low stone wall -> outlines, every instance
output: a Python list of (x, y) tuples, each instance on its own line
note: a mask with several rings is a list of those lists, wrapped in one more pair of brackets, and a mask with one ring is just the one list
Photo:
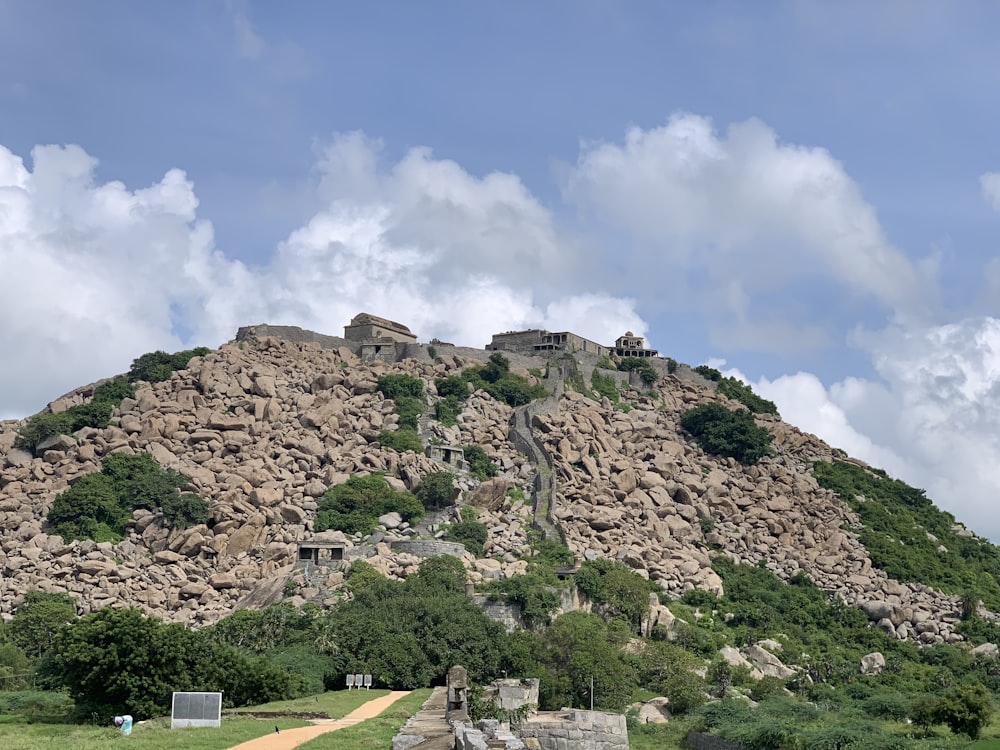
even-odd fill
[(519, 605), (500, 600), (491, 599), (490, 595), (476, 594), (470, 597), (473, 602), (484, 611), (488, 618), (503, 625), (509, 634), (525, 627), (524, 623), (521, 617), (521, 610)]
[(460, 543), (426, 540), (399, 540), (391, 542), (391, 549), (397, 552), (406, 553), (417, 557), (428, 558), (444, 555), (449, 555), (461, 559), (466, 550), (464, 546)]
[(295, 343), (317, 343), (323, 348), (332, 348), (347, 347), (353, 350), (359, 348), (360, 342), (351, 342), (344, 338), (322, 334), (295, 326), (281, 326), (265, 324), (241, 327), (237, 331), (236, 340), (240, 341), (250, 338), (260, 338), (270, 336)]
[(575, 709), (568, 709), (563, 711), (541, 713), (518, 728), (518, 734), (522, 739), (535, 738), (541, 750), (628, 750), (629, 746), (625, 716), (621, 714), (613, 714)]

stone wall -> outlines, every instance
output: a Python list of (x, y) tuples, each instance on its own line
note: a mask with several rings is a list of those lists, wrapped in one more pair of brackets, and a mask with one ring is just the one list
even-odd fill
[(528, 738), (536, 738), (539, 750), (628, 750), (629, 746), (625, 716), (621, 714), (613, 714), (575, 709), (567, 709), (562, 711), (541, 713), (519, 727), (518, 734), (529, 747)]
[(242, 341), (253, 337), (260, 338), (271, 336), (294, 343), (318, 343), (322, 348), (331, 349), (346, 347), (353, 350), (357, 348), (358, 342), (352, 342), (341, 337), (325, 335), (295, 326), (278, 326), (266, 324), (257, 324), (259, 325), (240, 327), (237, 332), (236, 341)]
[(391, 549), (395, 552), (404, 553), (423, 558), (429, 558), (444, 555), (450, 555), (461, 560), (466, 550), (462, 544), (451, 542), (424, 540), (399, 540), (391, 542)]
[(519, 606), (505, 601), (491, 599), (489, 595), (481, 594), (476, 594), (469, 598), (492, 620), (501, 623), (509, 633), (520, 629), (524, 629), (525, 625), (521, 617), (521, 611)]

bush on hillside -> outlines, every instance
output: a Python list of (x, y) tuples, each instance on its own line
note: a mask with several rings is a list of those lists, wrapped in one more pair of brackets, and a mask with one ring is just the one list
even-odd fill
[(169, 354), (160, 350), (144, 354), (134, 360), (127, 376), (129, 382), (143, 381), (154, 383), (168, 380), (175, 371), (186, 369), (191, 359), (204, 356), (211, 352), (207, 347), (197, 347), (197, 348)]
[(457, 418), (462, 409), (462, 403), (456, 396), (450, 395), (437, 401), (434, 406), (434, 418), (446, 427), (455, 426), (457, 423)]
[(622, 619), (637, 631), (649, 604), (649, 594), (657, 588), (622, 563), (602, 558), (583, 562), (575, 575), (576, 587), (596, 605), (606, 617)]
[(424, 384), (421, 379), (405, 374), (388, 374), (379, 378), (377, 384), (377, 390), (389, 399), (396, 399), (400, 397), (406, 397), (422, 399), (424, 395)]
[(605, 375), (601, 373), (596, 368), (592, 371), (591, 380), (591, 386), (593, 390), (598, 396), (606, 398), (612, 403), (618, 403), (620, 396), (616, 381), (612, 375)]
[(404, 521), (412, 523), (421, 518), (424, 508), (411, 493), (392, 489), (381, 473), (365, 476), (352, 475), (346, 483), (333, 487), (324, 494), (319, 503), (315, 524), (316, 531), (339, 530), (348, 533), (369, 533), (375, 529), (379, 516), (392, 512), (398, 512)]
[(447, 527), (445, 537), (446, 541), (460, 543), (472, 554), (481, 558), (488, 535), (486, 525), (474, 520), (462, 520)]
[(415, 429), (407, 428), (401, 428), (397, 430), (385, 430), (379, 433), (378, 441), (382, 446), (399, 452), (412, 451), (418, 453), (423, 452), (423, 444), (418, 434)]
[(509, 360), (497, 351), (490, 355), (488, 364), (478, 367), (468, 368), (462, 372), (462, 378), (472, 384), (474, 388), (484, 390), (497, 400), (514, 407), (524, 405), (538, 398), (543, 398), (548, 394), (542, 385), (533, 385), (525, 378), (509, 371)]
[(399, 428), (416, 431), (419, 418), (426, 406), (423, 381), (413, 376), (402, 374), (390, 374), (378, 378), (377, 390), (387, 398), (394, 400), (394, 411), (399, 417)]
[(726, 377), (718, 381), (718, 391), (725, 396), (741, 403), (754, 413), (778, 414), (777, 408), (773, 401), (764, 399), (753, 392), (751, 386), (733, 377)]
[(722, 380), (722, 375), (720, 371), (707, 365), (700, 365), (694, 368), (694, 371), (706, 379), (711, 381), (718, 382)]
[(496, 476), (498, 472), (497, 466), (480, 446), (472, 445), (463, 447), (464, 457), (469, 466), (469, 472), (473, 477), (483, 480)]
[(492, 581), (486, 588), (493, 598), (500, 599), (499, 594), (503, 594), (506, 601), (519, 607), (521, 619), (528, 628), (542, 627), (550, 623), (551, 615), (561, 604), (560, 596), (553, 589), (553, 582), (546, 577), (537, 573), (530, 573)]
[(161, 468), (149, 453), (113, 453), (103, 459), (101, 472), (83, 476), (67, 490), (56, 497), (47, 517), (52, 532), (66, 539), (91, 539), (95, 541), (119, 541), (134, 510), (162, 510), (168, 525), (198, 523), (207, 520), (207, 503), (195, 495), (180, 496), (177, 490), (188, 482), (187, 478), (174, 471)]
[(469, 396), (469, 385), (467, 380), (457, 375), (453, 375), (442, 378), (436, 378), (435, 384), (438, 395), (443, 398), (454, 397), (460, 401), (464, 401)]
[(643, 383), (648, 386), (653, 385), (660, 377), (648, 359), (640, 357), (622, 357), (618, 365), (618, 369), (624, 371), (634, 371), (638, 372)]
[(460, 490), (454, 485), (454, 475), (447, 471), (429, 472), (423, 477), (415, 492), (417, 498), (425, 509), (438, 509), (447, 507), (453, 504)]
[[(990, 610), (1000, 609), (1000, 548), (980, 538), (956, 533), (954, 516), (935, 507), (923, 490), (911, 487), (877, 469), (866, 469), (847, 462), (816, 462), (812, 469), (820, 486), (834, 491), (858, 516), (863, 525), (858, 534), (874, 565), (899, 581), (920, 583), (971, 599), (979, 598)], [(961, 624), (969, 628), (968, 636), (972, 637), (976, 625)]]
[(756, 425), (752, 415), (744, 410), (731, 410), (717, 403), (710, 403), (695, 407), (683, 413), (681, 419), (681, 427), (694, 437), (706, 452), (727, 457), (732, 457), (745, 464), (753, 464), (771, 453), (770, 443), (773, 438), (769, 431)]
[(120, 405), (123, 398), (132, 398), (135, 394), (133, 386), (125, 378), (116, 378), (107, 381), (96, 387), (90, 401), (84, 404), (76, 405), (60, 413), (43, 412), (32, 417), (19, 431), (16, 445), (21, 448), (35, 452), (39, 444), (50, 437), (62, 434), (71, 434), (85, 427), (103, 429), (108, 426), (113, 409)]

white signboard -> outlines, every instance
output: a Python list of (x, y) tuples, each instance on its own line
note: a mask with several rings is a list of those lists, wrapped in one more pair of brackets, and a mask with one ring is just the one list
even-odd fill
[(171, 728), (200, 727), (219, 727), (221, 723), (222, 692), (173, 692), (172, 699)]
[(351, 674), (346, 674), (346, 684), (349, 691), (355, 684), (355, 675)]
[(364, 674), (364, 686), (366, 689), (370, 689), (372, 685), (373, 680), (371, 674)]

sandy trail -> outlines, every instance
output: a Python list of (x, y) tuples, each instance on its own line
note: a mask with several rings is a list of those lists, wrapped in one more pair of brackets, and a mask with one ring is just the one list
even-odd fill
[(394, 691), (388, 695), (369, 701), (342, 718), (338, 719), (317, 720), (310, 726), (284, 730), (279, 733), (268, 734), (232, 747), (228, 750), (289, 750), (322, 734), (351, 726), (379, 715), (399, 699), (409, 694), (409, 691)]

